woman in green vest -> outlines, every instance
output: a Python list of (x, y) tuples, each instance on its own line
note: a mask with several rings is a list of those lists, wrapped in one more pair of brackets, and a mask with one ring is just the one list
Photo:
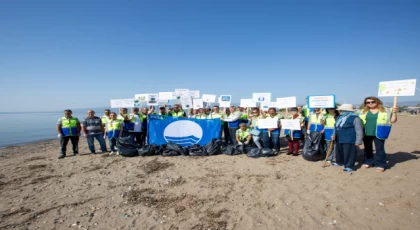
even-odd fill
[[(334, 108), (328, 108), (327, 111), (328, 112), (322, 119), (322, 124), (324, 124), (324, 128), (325, 129), (320, 132), (324, 134), (325, 142), (325, 148), (323, 148), (327, 151), (332, 141), (332, 137), (334, 134), (334, 128), (338, 115), (339, 117), (339, 112)], [(327, 161), (331, 162), (335, 162), (336, 158), (335, 148), (335, 144), (333, 144), (332, 148), (331, 153), (328, 158)]]
[[(106, 125), (105, 131), (107, 138), (108, 136), (111, 152), (109, 155), (113, 155), (115, 151), (116, 142), (118, 138), (122, 136), (123, 124), (124, 123), (120, 120), (116, 119), (117, 117), (116, 113), (112, 112), (110, 115), (110, 119), (108, 121)], [(117, 154), (118, 156), (118, 151)]]
[(250, 131), (246, 124), (244, 123), (242, 123), (238, 126), (240, 127), (236, 132), (236, 140), (239, 146), (240, 145), (249, 145), (251, 140), (251, 136)]
[[(384, 147), (385, 141), (388, 137), (390, 133), (391, 129), (391, 124), (397, 122), (397, 114), (398, 108), (394, 107), (390, 110), (384, 108), (381, 100), (375, 97), (367, 97), (364, 101), (364, 107), (359, 116), (363, 122), (365, 129), (365, 135), (363, 140), (365, 149), (365, 159), (362, 168), (369, 168), (375, 166), (378, 172), (383, 172), (386, 168), (387, 164), (387, 160), (385, 151)], [(373, 150), (373, 143), (375, 144), (376, 154), (374, 157)]]

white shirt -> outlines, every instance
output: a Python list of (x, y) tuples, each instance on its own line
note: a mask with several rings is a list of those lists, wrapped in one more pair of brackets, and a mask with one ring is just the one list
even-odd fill
[(142, 123), (140, 121), (139, 115), (137, 115), (133, 114), (133, 115), (135, 119), (135, 123), (134, 130), (130, 130), (130, 132), (142, 132), (141, 130), (142, 126)]

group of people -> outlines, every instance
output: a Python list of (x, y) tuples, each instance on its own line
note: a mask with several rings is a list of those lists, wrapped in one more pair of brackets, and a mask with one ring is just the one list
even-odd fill
[[(337, 108), (310, 108), (306, 105), (290, 109), (290, 115), (282, 116), (276, 108), (269, 108), (267, 112), (257, 108), (250, 109), (232, 106), (222, 111), (217, 105), (212, 108), (201, 108), (197, 110), (190, 109), (187, 114), (178, 103), (168, 110), (164, 105), (156, 112), (154, 107), (148, 108), (133, 108), (129, 115), (127, 108), (120, 108), (119, 115), (107, 109), (102, 117), (96, 117), (94, 110), (89, 110), (85, 119), (81, 122), (73, 116), (71, 110), (64, 110), (64, 116), (58, 120), (56, 129), (60, 140), (60, 158), (64, 158), (66, 154), (66, 147), (69, 141), (73, 142), (73, 155), (78, 155), (78, 145), (79, 137), (82, 136), (86, 138), (91, 153), (95, 154), (94, 138), (99, 142), (102, 153), (107, 153), (105, 138), (109, 140), (110, 150), (110, 155), (119, 153), (115, 148), (117, 139), (121, 137), (129, 137), (140, 146), (147, 144), (147, 125), (148, 115), (153, 114), (160, 115), (164, 118), (169, 117), (179, 117), (193, 119), (220, 119), (222, 128), (218, 135), (221, 142), (224, 138), (224, 145), (254, 145), (259, 148), (271, 148), (276, 154), (280, 152), (279, 140), (281, 132), (281, 119), (298, 119), (301, 126), (301, 130), (284, 130), (288, 145), (288, 155), (299, 156), (300, 141), (304, 141), (306, 137), (312, 133), (319, 133), (323, 135), (326, 146), (331, 146), (332, 152), (328, 160), (332, 161), (332, 166), (342, 166), (346, 172), (353, 172), (356, 160), (358, 146), (364, 144), (365, 158), (362, 168), (376, 167), (377, 172), (383, 172), (386, 168), (386, 156), (384, 144), (391, 130), (391, 124), (397, 121), (397, 108), (385, 109), (381, 100), (375, 97), (367, 97), (364, 101), (364, 107), (358, 115), (351, 104), (345, 104)], [(273, 119), (277, 121), (277, 127), (269, 129), (260, 129), (257, 122), (261, 119)], [(373, 154), (373, 142), (375, 146), (376, 154)]]

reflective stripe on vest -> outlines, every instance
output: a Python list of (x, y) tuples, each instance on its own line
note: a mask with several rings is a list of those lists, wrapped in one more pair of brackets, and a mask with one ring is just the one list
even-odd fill
[(237, 132), (238, 137), (240, 141), (243, 141), (247, 139), (250, 135), (249, 129), (247, 129), (244, 131), (241, 130), (243, 129), (238, 129)]
[(118, 138), (119, 136), (120, 130), (121, 132), (120, 127), (123, 122), (122, 122), (118, 120), (110, 120), (106, 123), (106, 127), (107, 135), (109, 138)]
[(77, 119), (73, 117), (69, 118), (63, 117), (61, 119), (61, 125), (62, 123), (61, 130), (64, 136), (74, 136), (78, 135), (77, 124)]
[[(384, 140), (388, 138), (391, 130), (392, 125), (390, 121), (391, 117), (392, 114), (391, 114), (390, 110), (385, 109), (385, 112), (378, 112), (377, 122), (376, 127), (376, 136), (379, 140), (380, 139)], [(363, 113), (359, 115), (359, 116), (362, 121), (365, 126), (366, 124), (366, 119), (367, 113)]]
[(325, 122), (324, 133), (325, 140), (331, 141), (332, 140), (332, 136), (334, 133), (334, 128), (336, 121), (334, 117), (332, 115), (328, 114), (327, 114), (325, 118)]
[(313, 131), (319, 132), (323, 130), (324, 128), (324, 127), (321, 123), (321, 121), (322, 117), (323, 117), (321, 113), (318, 114), (318, 118), (316, 113), (315, 113), (310, 116), (310, 123), (311, 123), (309, 128), (311, 132), (315, 132)]

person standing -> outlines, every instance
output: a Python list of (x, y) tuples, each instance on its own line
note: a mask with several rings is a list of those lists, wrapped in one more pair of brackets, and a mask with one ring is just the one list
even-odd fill
[(123, 126), (122, 137), (128, 137), (129, 135), (129, 130), (132, 130), (133, 128), (131, 123), (130, 120), (128, 113), (128, 109), (126, 108), (120, 108), (120, 113), (117, 118), (119, 120), (122, 122), (123, 122)]
[(79, 120), (75, 117), (72, 117), (72, 111), (69, 109), (66, 110), (64, 110), (64, 117), (58, 119), (57, 123), (56, 130), (58, 134), (58, 138), (60, 138), (60, 154), (58, 158), (61, 159), (65, 157), (66, 155), (66, 147), (70, 139), (73, 149), (73, 154), (76, 155), (78, 154), (78, 145), (81, 128)]
[(132, 141), (134, 142), (134, 141), (141, 146), (142, 146), (142, 124), (143, 118), (139, 113), (139, 108), (134, 108), (132, 114), (130, 114), (130, 122), (134, 124), (134, 129), (129, 131), (129, 135)]
[(272, 119), (276, 120), (277, 124), (277, 128), (271, 128), (263, 130), (262, 136), (263, 136), (264, 147), (267, 148), (272, 148), (275, 153), (278, 154), (280, 150), (279, 143), (280, 130), (281, 130), (280, 120), (282, 117), (277, 112), (275, 108), (272, 107), (268, 109), (268, 115), (266, 115), (265, 119)]
[(167, 112), (166, 114), (166, 107), (163, 106), (159, 108), (159, 113), (157, 114), (163, 116), (163, 118), (167, 118), (169, 116)]
[(140, 112), (141, 122), (141, 128), (142, 132), (141, 141), (142, 144), (141, 145), (143, 146), (147, 144), (148, 126), (148, 119), (149, 109), (147, 107), (143, 107), (141, 113)]
[(111, 111), (109, 109), (105, 109), (104, 112), (104, 114), (101, 118), (102, 124), (104, 127), (110, 118), (110, 115)]
[(259, 149), (262, 149), (262, 146), (260, 142), (261, 138), (261, 131), (258, 127), (258, 121), (261, 117), (259, 116), (261, 116), (259, 108), (253, 108), (252, 111), (252, 118), (251, 116), (250, 121), (251, 125), (250, 126), (252, 130), (250, 132), (252, 136), (253, 142)]
[(221, 141), (224, 124), (223, 118), (223, 114), (220, 110), (219, 106), (215, 105), (217, 106), (213, 106), (213, 112), (209, 114), (210, 119), (220, 119), (221, 121), (221, 127), (219, 135), (219, 140)]
[[(298, 156), (299, 154), (299, 141), (302, 135), (302, 131), (301, 129), (299, 130), (284, 130), (284, 133), (288, 142), (288, 155)], [(291, 113), (293, 114), (287, 118), (290, 119), (294, 119), (292, 120), (298, 119), (301, 126), (302, 128), (304, 125), (304, 117), (299, 114), (298, 109), (299, 108), (291, 108)]]
[[(328, 113), (323, 117), (321, 122), (324, 124), (324, 128), (325, 129), (320, 132), (324, 134), (325, 144), (325, 148), (324, 146), (325, 151), (328, 151), (329, 147), (333, 141), (332, 142), (332, 137), (334, 133), (334, 129), (337, 117), (338, 117), (339, 113), (336, 109), (337, 108), (329, 108), (327, 109)], [(335, 162), (336, 160), (336, 148), (334, 143), (333, 142), (330, 155), (328, 157), (327, 161), (331, 162)]]
[(184, 111), (180, 109), (180, 105), (179, 104), (175, 104), (172, 111), (169, 115), (173, 117), (184, 117), (185, 119), (186, 115)]
[(207, 116), (204, 109), (203, 108), (199, 108), (198, 111), (198, 112), (195, 117), (195, 119), (207, 119)]
[(225, 121), (229, 122), (228, 123), (229, 132), (230, 140), (233, 145), (237, 144), (236, 141), (236, 131), (239, 129), (240, 119), (241, 114), (238, 110), (237, 112), (235, 106), (232, 106), (229, 108), (230, 112), (228, 116), (227, 114)]
[(89, 110), (87, 113), (88, 116), (83, 120), (81, 124), (83, 135), (83, 137), (87, 138), (88, 148), (89, 146), (90, 151), (92, 154), (96, 154), (95, 150), (94, 141), (95, 137), (98, 142), (99, 142), (102, 153), (104, 153), (107, 151), (106, 148), (104, 136), (104, 126), (103, 126), (101, 118), (95, 116), (94, 117), (95, 113), (93, 110)]
[[(365, 129), (365, 135), (363, 139), (365, 152), (365, 158), (363, 163), (362, 168), (369, 168), (375, 166), (378, 172), (382, 172), (386, 169), (387, 165), (387, 159), (385, 150), (384, 145), (385, 145), (385, 141), (388, 137), (390, 133), (392, 124), (397, 122), (397, 114), (398, 108), (393, 106), (392, 110), (385, 109), (381, 100), (375, 97), (367, 97), (364, 101), (364, 107), (359, 116), (363, 122)], [(375, 144), (376, 154), (373, 154), (373, 143)]]
[(363, 125), (361, 120), (357, 114), (354, 111), (353, 105), (349, 104), (342, 104), (338, 109), (340, 115), (337, 119), (335, 126), (335, 135), (332, 136), (332, 140), (336, 140), (336, 163), (331, 164), (334, 166), (345, 166), (343, 171), (348, 172), (353, 172), (355, 163), (357, 158), (357, 152), (358, 146), (362, 145), (363, 137)]
[[(111, 153), (108, 155), (112, 155), (114, 154), (116, 150), (115, 149), (117, 139), (121, 137), (122, 135), (123, 126), (123, 122), (120, 120), (116, 119), (117, 117), (116, 113), (112, 112), (110, 115), (110, 117), (111, 119), (107, 122), (105, 132), (108, 138), (110, 146)], [(117, 151), (117, 155), (119, 155), (118, 153)]]

